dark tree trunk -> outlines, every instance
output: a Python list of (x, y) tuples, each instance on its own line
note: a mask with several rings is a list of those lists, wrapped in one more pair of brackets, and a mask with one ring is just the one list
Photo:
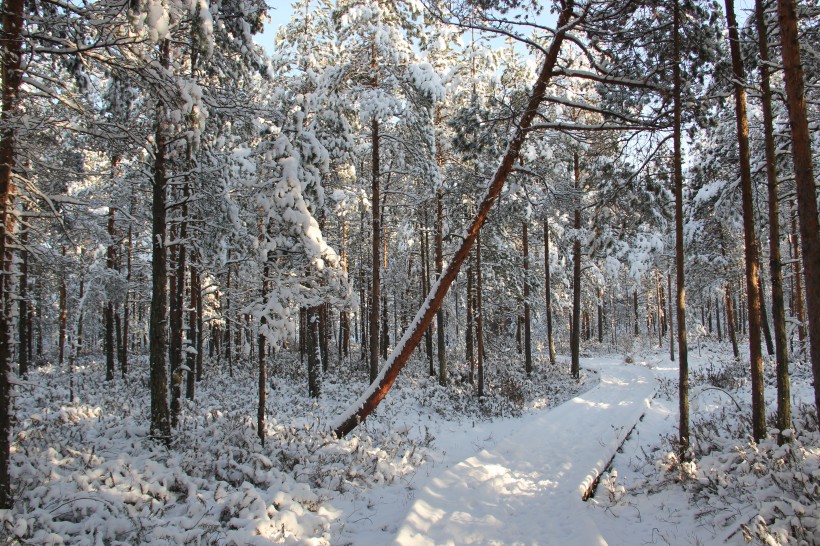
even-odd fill
[[(767, 355), (772, 356), (775, 354), (773, 342), (767, 316), (765, 298), (765, 285), (763, 276), (759, 276), (759, 282), (760, 318), (759, 318), (763, 335), (767, 350)], [(760, 248), (758, 248), (758, 256), (761, 256)]]
[(12, 339), (13, 305), (12, 280), (13, 258), (11, 248), (11, 235), (14, 230), (14, 217), (12, 210), (15, 191), (12, 175), (16, 159), (15, 127), (17, 123), (13, 122), (23, 73), (21, 69), (24, 11), (24, 0), (4, 0), (2, 4), (2, 30), (0, 34), (0, 45), (2, 64), (0, 76), (2, 81), (2, 107), (0, 113), (0, 190), (0, 256), (2, 275), (0, 282), (0, 509), (11, 509), (13, 503), (9, 470), (11, 417), (11, 388), (9, 377), (12, 367)]
[(321, 351), (319, 339), (319, 306), (308, 308), (306, 320), (307, 331), (306, 346), (308, 365), (308, 384), (310, 397), (318, 398), (320, 394), (320, 376), (322, 367), (321, 362)]
[(672, 294), (672, 285), (671, 274), (667, 274), (668, 294), (668, 310), (669, 332), (669, 338), (670, 360), (674, 362), (675, 360), (675, 349), (674, 342), (675, 338), (673, 325)]
[(29, 230), (28, 226), (24, 226), (20, 234), (20, 257), (18, 297), (19, 298), (18, 319), (18, 330), (19, 342), (18, 361), (20, 377), (24, 378), (28, 377), (29, 363), (31, 355), (30, 344), (30, 337), (31, 327), (28, 296), (28, 264), (29, 260), (28, 243), (28, 238)]
[(524, 340), (525, 362), (525, 370), (528, 376), (532, 371), (532, 354), (531, 331), (531, 313), (529, 297), (530, 297), (529, 274), (529, 259), (528, 236), (527, 221), (522, 223), (523, 251), (524, 287)]
[(727, 281), (725, 292), (725, 297), (726, 327), (728, 331), (728, 335), (732, 344), (733, 352), (735, 359), (739, 358), (739, 354), (736, 329), (735, 328), (735, 323), (733, 299), (731, 291), (731, 283)]
[(379, 171), (379, 122), (374, 115), (371, 123), (372, 169), (371, 201), (372, 205), (372, 240), (371, 273), (372, 277), (370, 299), (371, 303), (370, 310), (370, 341), (369, 375), (371, 383), (375, 380), (379, 372), (379, 340), (380, 294), (380, 262), (381, 232), (379, 206), (380, 202)]
[(635, 288), (633, 292), (633, 303), (634, 325), (634, 335), (635, 337), (639, 336), (639, 326), (638, 305), (638, 301), (637, 288)]
[(186, 350), (186, 365), (188, 369), (186, 373), (186, 399), (193, 400), (195, 396), (195, 388), (198, 350), (197, 346), (198, 328), (196, 301), (196, 293), (198, 289), (197, 269), (192, 263), (190, 267), (188, 322), (188, 326)]
[[(164, 108), (160, 105), (157, 110), (157, 122), (155, 140), (154, 176), (152, 194), (152, 294), (149, 330), (150, 344), (151, 410), (151, 434), (166, 444), (170, 443), (171, 435), (168, 403), (167, 374), (166, 358), (167, 352), (166, 316), (168, 303), (167, 281), (166, 215), (167, 197), (166, 152), (165, 115)], [(161, 49), (162, 65), (167, 67), (169, 63), (169, 43), (167, 39), (162, 42)]]
[(475, 305), (474, 296), (473, 265), (468, 261), (467, 275), (466, 316), (466, 337), (465, 341), (466, 347), (466, 358), (469, 363), (469, 380), (470, 384), (474, 384), (474, 380), (476, 363), (474, 347), (474, 321), (475, 323), (474, 310)]
[[(437, 329), (438, 380), (440, 385), (446, 386), (447, 382), (447, 369), (446, 356), (444, 311), (440, 306), (436, 314)], [(443, 188), (438, 188), (436, 195), (436, 208), (437, 214), (435, 246), (436, 256), (435, 265), (436, 277), (437, 281), (441, 278), (443, 267)]]
[(481, 240), (479, 231), (476, 235), (476, 329), (477, 351), (477, 364), (478, 386), (477, 393), (479, 397), (483, 397), (485, 384), (484, 364), (483, 319), (482, 292), (483, 288), (482, 282), (481, 261)]
[(793, 253), (793, 288), (792, 293), (793, 307), (793, 311), (798, 324), (797, 328), (800, 352), (805, 353), (806, 329), (806, 323), (803, 293), (803, 272), (801, 269), (801, 256), (800, 243), (797, 230), (797, 214), (792, 206), (791, 215), (791, 231), (790, 236)]
[(545, 300), (548, 344), (550, 364), (555, 366), (555, 357), (556, 357), (552, 323), (551, 294), (550, 257), (549, 256), (549, 233), (547, 220), (544, 220), (544, 245), (545, 293)]
[[(109, 295), (105, 310), (105, 338), (106, 360), (106, 381), (113, 381), (115, 372), (114, 308), (114, 304)], [(109, 272), (112, 277), (115, 267), (114, 245), (115, 231), (115, 209), (109, 206), (109, 211), (107, 229), (109, 240), (106, 255), (106, 266)]]
[(812, 160), (811, 137), (808, 124), (804, 86), (804, 78), (798, 34), (796, 0), (778, 0), (778, 9), (786, 92), (791, 130), (792, 154), (796, 186), (801, 242), (803, 257), (803, 270), (806, 280), (806, 303), (811, 361), (813, 374), (816, 412), (820, 415), (820, 281), (820, 227), (818, 223), (817, 199)]
[[(429, 243), (427, 224), (427, 210), (425, 206), (424, 211), (424, 226), (421, 231), (422, 235), (422, 247), (421, 251), (422, 255), (422, 299), (421, 303), (423, 304), (425, 295), (429, 293), (431, 288), (430, 284)], [(436, 371), (434, 362), (433, 351), (432, 325), (425, 332), (425, 347), (429, 365), (429, 374), (432, 378), (436, 376)]]
[(597, 323), (598, 335), (598, 342), (603, 344), (603, 332), (604, 314), (603, 295), (603, 291), (600, 287), (598, 290), (597, 305), (597, 317), (598, 325)]
[(718, 342), (722, 342), (721, 320), (720, 319), (720, 305), (719, 300), (716, 295), (715, 300), (715, 319)]
[(203, 368), (204, 330), (204, 322), (203, 317), (204, 313), (202, 297), (202, 283), (198, 272), (197, 272), (195, 285), (196, 305), (197, 338), (196, 341), (197, 354), (196, 363), (196, 380), (201, 382), (204, 372)]
[[(761, 349), (760, 330), (761, 307), (757, 251), (754, 220), (753, 196), (748, 135), (748, 123), (746, 111), (745, 73), (743, 64), (733, 0), (725, 0), (733, 72), (738, 144), (739, 149), (744, 228), (744, 243), (746, 263), (746, 286), (748, 306), (748, 329), (752, 386), (752, 409), (753, 435), (755, 440), (759, 441), (766, 437), (766, 421), (763, 385), (763, 362)], [(817, 223), (815, 203), (815, 227)]]
[(581, 249), (579, 232), (581, 225), (580, 196), (580, 181), (581, 173), (578, 153), (574, 151), (573, 158), (574, 184), (575, 192), (574, 226), (576, 233), (573, 243), (573, 302), (571, 336), (571, 373), (576, 379), (580, 377), (580, 366), (579, 362), (580, 352), (581, 289)]

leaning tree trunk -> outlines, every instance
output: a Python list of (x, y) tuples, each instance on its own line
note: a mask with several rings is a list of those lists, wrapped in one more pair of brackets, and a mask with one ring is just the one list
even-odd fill
[[(753, 196), (748, 135), (748, 123), (746, 109), (745, 75), (741, 53), (733, 0), (725, 0), (734, 82), (737, 133), (740, 162), (740, 166), (746, 271), (746, 286), (748, 306), (748, 330), (752, 387), (752, 418), (754, 439), (759, 441), (766, 437), (766, 420), (763, 387), (763, 362), (761, 349), (760, 300), (758, 261), (754, 222)], [(815, 205), (815, 226), (817, 225)]]
[(817, 280), (820, 276), (820, 233), (815, 182), (812, 161), (811, 138), (808, 124), (804, 86), (804, 75), (801, 63), (800, 45), (798, 39), (796, 0), (778, 0), (778, 6), (785, 84), (792, 139), (792, 157), (794, 168), (800, 228), (804, 275), (806, 279), (806, 300), (810, 353), (813, 374), (816, 411), (820, 414), (820, 284)]
[(332, 427), (337, 437), (345, 436), (369, 415), (386, 395), (422, 337), (425, 329), (429, 326), (476, 239), (480, 229), (497, 199), (526, 139), (530, 125), (544, 96), (547, 84), (551, 78), (565, 34), (570, 30), (568, 23), (573, 7), (573, 0), (568, 0), (559, 16), (558, 29), (548, 50), (543, 66), (535, 83), (526, 108), (510, 141), (476, 214), (467, 228), (464, 239), (448, 266), (429, 294), (426, 301), (399, 342), (379, 375), (362, 398), (343, 415)]

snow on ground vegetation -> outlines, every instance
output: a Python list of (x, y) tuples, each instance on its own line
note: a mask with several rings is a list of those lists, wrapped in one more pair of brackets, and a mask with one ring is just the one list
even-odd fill
[(254, 372), (239, 365), (232, 378), (225, 370), (212, 370), (198, 388), (195, 402), (186, 402), (170, 448), (150, 438), (148, 427), (150, 409), (147, 358), (137, 359), (127, 380), (104, 381), (104, 358), (79, 359), (73, 375), (46, 363), (17, 384), (11, 467), (15, 499), (14, 510), (0, 512), (4, 543), (45, 544), (331, 544), (359, 499), (376, 489), (410, 483), (418, 469), (445, 458), (445, 451), (476, 449), (463, 440), (485, 422), (512, 423), (523, 413), (553, 407), (594, 384), (594, 374), (585, 374), (579, 384), (569, 376), (567, 364), (550, 369), (542, 360), (532, 378), (526, 378), (516, 356), (487, 366), (488, 397), (478, 403), (465, 371), (453, 366), (453, 384), (444, 389), (425, 373), (423, 361), (409, 366), (376, 414), (347, 438), (338, 440), (329, 435), (326, 424), (366, 387), (359, 362), (337, 365), (327, 373), (320, 399), (311, 399), (297, 359), (284, 352), (274, 362), (269, 388), (265, 448), (258, 440), (255, 427), (257, 393)]
[(645, 416), (601, 480), (594, 502), (600, 509), (594, 514), (598, 526), (604, 530), (610, 545), (651, 544), (684, 545), (759, 544), (770, 546), (784, 544), (810, 546), (820, 544), (820, 437), (813, 399), (810, 365), (800, 360), (791, 363), (792, 423), (791, 441), (778, 446), (775, 423), (776, 395), (775, 365), (770, 357), (765, 366), (765, 387), (769, 437), (757, 444), (751, 438), (751, 393), (747, 354), (735, 361), (729, 343), (690, 347), (691, 393), (691, 461), (678, 459), (677, 432), (678, 412), (677, 365), (669, 361), (668, 352), (640, 350), (631, 358), (654, 369), (661, 385)]

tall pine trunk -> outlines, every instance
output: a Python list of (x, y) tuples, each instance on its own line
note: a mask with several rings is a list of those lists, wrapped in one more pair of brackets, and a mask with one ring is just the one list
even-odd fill
[[(154, 175), (152, 193), (152, 290), (149, 327), (150, 349), (151, 405), (151, 434), (167, 444), (171, 438), (170, 419), (168, 403), (167, 374), (166, 356), (167, 352), (166, 314), (168, 305), (166, 227), (167, 186), (166, 159), (165, 108), (159, 105), (157, 111), (155, 142)], [(166, 69), (169, 64), (169, 43), (167, 39), (160, 44), (162, 64)]]
[(673, 19), (673, 162), (675, 202), (675, 251), (676, 273), (676, 312), (678, 335), (679, 369), (679, 439), (681, 455), (685, 455), (690, 446), (689, 403), (688, 342), (687, 337), (686, 316), (684, 254), (683, 178), (682, 168), (681, 107), (682, 109), (680, 64), (681, 60), (680, 43), (680, 0), (675, 0)]
[(573, 166), (575, 194), (574, 199), (574, 229), (576, 230), (573, 243), (573, 300), (571, 334), (571, 374), (577, 380), (580, 376), (580, 366), (579, 362), (580, 354), (581, 287), (581, 246), (579, 233), (581, 225), (580, 196), (580, 179), (581, 175), (579, 157), (577, 151), (573, 153)]
[[(436, 259), (435, 263), (436, 279), (438, 282), (441, 277), (443, 269), (443, 188), (438, 188), (436, 192), (436, 212), (437, 214), (435, 243), (436, 247)], [(439, 368), (438, 373), (439, 384), (446, 387), (447, 381), (446, 347), (445, 340), (445, 319), (443, 310), (440, 306), (436, 314), (437, 330), (437, 351)]]
[(2, 59), (2, 106), (0, 112), (2, 132), (0, 136), (0, 256), (2, 277), (0, 281), (0, 509), (11, 509), (13, 503), (9, 470), (11, 417), (11, 385), (9, 379), (12, 363), (12, 337), (13, 307), (12, 280), (13, 258), (11, 250), (14, 221), (12, 210), (15, 191), (12, 175), (16, 159), (14, 117), (23, 73), (21, 69), (24, 5), (23, 0), (4, 0), (2, 4), (2, 30), (0, 34), (0, 47), (4, 52)]
[(544, 231), (544, 259), (545, 281), (545, 297), (547, 332), (547, 338), (550, 364), (555, 365), (556, 357), (552, 323), (551, 292), (550, 264), (549, 251), (549, 237), (548, 222), (545, 218), (543, 225)]
[(369, 374), (371, 383), (375, 380), (379, 371), (379, 350), (380, 346), (379, 329), (380, 305), (380, 261), (379, 257), (381, 242), (380, 214), (379, 159), (379, 123), (374, 115), (371, 124), (372, 168), (371, 200), (372, 208), (372, 235), (371, 278), (369, 335)]
[(527, 220), (522, 223), (524, 282), (523, 290), (524, 304), (524, 341), (525, 363), (525, 370), (528, 376), (532, 371), (532, 354), (531, 331), (531, 314), (529, 296), (530, 298), (529, 273), (529, 258), (528, 237)]
[(795, 177), (803, 261), (803, 270), (806, 280), (806, 309), (808, 317), (808, 326), (810, 353), (813, 374), (816, 412), (820, 415), (820, 281), (820, 233), (815, 182), (812, 161), (811, 138), (808, 124), (804, 86), (804, 76), (798, 37), (796, 0), (778, 0), (778, 9), (785, 83), (792, 139), (792, 155)]
[[(762, 440), (766, 434), (765, 404), (763, 389), (763, 362), (761, 350), (761, 309), (757, 250), (754, 223), (753, 196), (748, 135), (748, 124), (746, 108), (745, 76), (733, 0), (725, 0), (733, 74), (738, 146), (740, 159), (740, 171), (744, 233), (746, 285), (748, 308), (748, 336), (749, 340), (752, 394), (752, 412), (753, 434), (755, 440)], [(816, 206), (815, 208), (815, 226), (816, 224)]]

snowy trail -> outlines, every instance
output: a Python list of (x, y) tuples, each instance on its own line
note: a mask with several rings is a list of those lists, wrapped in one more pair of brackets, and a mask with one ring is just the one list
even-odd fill
[(604, 468), (624, 438), (642, 416), (654, 392), (656, 383), (653, 373), (645, 367), (626, 365), (613, 359), (597, 359), (586, 361), (584, 367), (599, 370), (600, 384), (589, 391), (550, 411), (527, 416), (519, 428), (494, 446), (430, 476), (416, 493), (404, 519), (381, 529), (381, 542), (406, 546), (461, 544), (588, 546), (606, 546), (606, 542), (590, 516), (581, 498), (582, 492)]

